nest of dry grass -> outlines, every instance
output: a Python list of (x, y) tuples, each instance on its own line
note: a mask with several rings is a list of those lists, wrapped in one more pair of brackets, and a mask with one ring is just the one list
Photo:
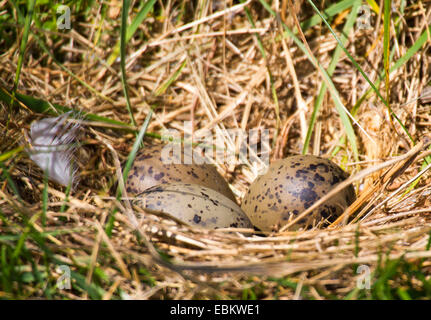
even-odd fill
[[(311, 145), (313, 152), (326, 156), (338, 150), (333, 160), (354, 175), (366, 172), (355, 182), (359, 198), (352, 217), (362, 212), (360, 222), (341, 223), (332, 228), (247, 236), (233, 230), (207, 231), (180, 225), (164, 217), (151, 214), (114, 199), (116, 172), (130, 151), (134, 140), (134, 134), (92, 122), (85, 124), (82, 136), (83, 146), (79, 151), (80, 183), (69, 197), (66, 210), (60, 210), (65, 198), (65, 189), (51, 182), (48, 187), (48, 205), (44, 225), (41, 221), (44, 184), (42, 171), (22, 152), (6, 161), (7, 171), (22, 198), (21, 203), (5, 179), (0, 189), (0, 209), (9, 221), (0, 222), (0, 234), (22, 234), (24, 217), (31, 220), (32, 227), (48, 234), (45, 244), (53, 254), (57, 262), (69, 265), (90, 283), (101, 269), (109, 280), (102, 281), (103, 299), (120, 296), (119, 292), (133, 298), (169, 299), (253, 297), (262, 298), (297, 298), (305, 295), (310, 298), (342, 297), (356, 289), (358, 274), (355, 267), (365, 264), (374, 273), (385, 260), (401, 259), (414, 264), (420, 263), (424, 273), (431, 271), (429, 243), (431, 229), (430, 176), (425, 169), (415, 188), (410, 191), (408, 182), (418, 174), (427, 152), (425, 148), (408, 153), (414, 147), (397, 123), (391, 124), (386, 107), (376, 98), (370, 98), (358, 110), (356, 117), (368, 136), (356, 127), (360, 159), (355, 159), (349, 144), (339, 143), (345, 132), (329, 94), (320, 112)], [(142, 124), (151, 107), (156, 106), (148, 132), (159, 133), (164, 129), (177, 129), (184, 135), (184, 121), (192, 121), (192, 131), (261, 128), (280, 129), (271, 131), (271, 160), (300, 153), (303, 146), (304, 119), (308, 120), (322, 82), (320, 75), (299, 49), (288, 38), (282, 41), (279, 23), (256, 2), (247, 3), (257, 26), (251, 27), (242, 6), (210, 2), (194, 15), (189, 9), (187, 23), (177, 30), (173, 25), (181, 3), (173, 1), (163, 5), (164, 19), (149, 17), (139, 28), (139, 35), (129, 41), (127, 51), (127, 75), (134, 115), (138, 124)], [(118, 62), (109, 67), (105, 63), (117, 38), (118, 20), (114, 18), (117, 2), (111, 1), (112, 17), (102, 19), (98, 7), (92, 9), (94, 22), (83, 21), (66, 33), (57, 34), (54, 50), (64, 57), (62, 63), (80, 79), (96, 90), (97, 95), (61, 69), (37, 47), (35, 38), (30, 35), (28, 52), (21, 76), (18, 92), (109, 118), (130, 122), (122, 89)], [(391, 94), (392, 108), (415, 141), (425, 143), (429, 133), (429, 99), (416, 100), (430, 82), (430, 56), (429, 42), (402, 67), (391, 74)], [(346, 46), (373, 81), (382, 67), (383, 47), (379, 39), (380, 18), (375, 16), (373, 29), (353, 31)], [(43, 118), (24, 107), (10, 113), (9, 107), (2, 103), (0, 152), (4, 153), (19, 146), (32, 120)], [(353, 106), (367, 89), (366, 83), (348, 59), (344, 56), (338, 64), (332, 79), (345, 105)], [(430, 17), (431, 9), (414, 4), (406, 8), (395, 55), (401, 57), (426, 27), (422, 16)], [(322, 26), (317, 25), (306, 32), (307, 41), (316, 58), (326, 67), (337, 44), (332, 35)], [(239, 200), (257, 174), (246, 166), (221, 164), (217, 167), (233, 188)], [(0, 55), (0, 85), (12, 88), (17, 62), (17, 46)], [(28, 239), (25, 244), (38, 266), (44, 254), (37, 244)], [(57, 290), (59, 295), (71, 298), (89, 298), (89, 292), (75, 290)], [(364, 171), (405, 153), (410, 156), (377, 171)], [(111, 237), (106, 234), (105, 228), (114, 206), (118, 206)], [(161, 89), (185, 61), (180, 76), (165, 90)], [(128, 216), (132, 212), (139, 217), (140, 229), (136, 231)], [(311, 16), (307, 6), (297, 14), (300, 22)], [(267, 57), (261, 55), (255, 33), (260, 35)], [(53, 264), (50, 268), (54, 279), (60, 275)], [(94, 40), (99, 27), (103, 30), (99, 41)], [(36, 288), (28, 295), (39, 296), (42, 291)], [(277, 93), (278, 103), (273, 99), (271, 84)], [(39, 31), (49, 43), (51, 34)], [(333, 27), (343, 24), (341, 14)], [(294, 285), (284, 285), (282, 279), (291, 281)], [(307, 109), (299, 108), (301, 98)]]

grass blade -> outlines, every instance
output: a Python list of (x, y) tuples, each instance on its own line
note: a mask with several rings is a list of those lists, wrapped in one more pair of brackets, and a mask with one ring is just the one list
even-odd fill
[[(429, 24), (428, 29), (424, 31), (411, 47), (407, 50), (405, 54), (403, 55), (394, 63), (389, 72), (391, 73), (397, 70), (414, 56), (424, 45), (428, 40), (428, 33), (431, 33), (431, 24)], [(356, 114), (356, 113), (360, 106), (367, 97), (371, 92), (373, 88), (369, 88), (358, 100), (354, 107), (352, 109), (352, 114)], [(384, 73), (382, 72), (376, 82), (376, 86), (379, 86), (382, 78), (384, 77)]]
[(36, 0), (29, 0), (28, 3), (28, 11), (25, 20), (24, 30), (23, 35), (20, 46), (20, 53), (18, 59), (17, 67), (15, 77), (13, 90), (12, 88), (12, 94), (14, 95), (19, 83), (19, 79), (22, 67), (25, 52), (28, 40), (28, 38), (30, 31), (30, 27), (33, 17), (34, 9)]
[[(19, 81), (20, 76), (23, 63), (29, 35), (31, 23), (33, 19), (33, 15), (36, 0), (29, 0), (27, 3), (27, 7), (28, 11), (25, 20), (23, 35), (20, 46), (20, 51), (18, 59), (17, 68), (15, 73), (14, 86), (13, 84), (12, 94), (10, 106), (13, 106), (12, 102), (14, 97), (15, 97), (15, 93), (18, 87)], [(21, 17), (21, 13), (18, 8), (18, 7), (14, 2), (14, 5), (17, 11), (18, 16)], [(9, 116), (10, 118), (10, 113)]]
[(127, 85), (126, 74), (125, 62), (126, 56), (126, 37), (127, 21), (128, 11), (130, 3), (130, 0), (124, 0), (123, 2), (121, 20), (121, 26), (120, 49), (120, 53), (121, 59), (120, 63), (121, 71), (121, 77), (123, 90), (126, 101), (127, 110), (128, 110), (132, 125), (136, 127), (136, 121), (135, 121), (131, 107), (128, 91)]
[(25, 18), (20, 9), (19, 8), (18, 3), (17, 5), (16, 1), (10, 0), (9, 3), (11, 3), (15, 10), (17, 14), (18, 22), (23, 25), (25, 24)]
[[(131, 24), (127, 29), (127, 31), (125, 37), (125, 41), (128, 42), (136, 31), (141, 23), (144, 21), (148, 14), (154, 6), (156, 0), (148, 0), (133, 20)], [(116, 44), (113, 50), (113, 51), (107, 60), (107, 63), (109, 66), (113, 64), (117, 58), (120, 53), (121, 39), (116, 43)]]
[[(372, 82), (350, 53), (342, 46), (343, 50), (346, 54), (349, 59), (353, 64), (357, 70), (361, 73), (364, 78), (370, 85), (379, 98), (387, 107), (391, 115), (395, 118), (411, 141), (414, 143), (414, 141), (410, 134), (404, 125), (398, 117), (393, 111), (387, 101), (381, 94), (377, 87)], [(341, 41), (333, 29), (322, 15), (318, 9), (315, 5), (312, 0), (308, 0), (308, 1), (316, 12), (320, 15), (322, 19), (338, 43), (341, 44)]]
[[(355, 1), (352, 7), (342, 32), (341, 39), (342, 44), (338, 44), (335, 50), (331, 61), (329, 66), (327, 70), (329, 76), (333, 76), (332, 75), (341, 56), (342, 50), (341, 45), (344, 46), (347, 42), (349, 33), (352, 29), (357, 17), (358, 11), (361, 1)], [(327, 86), (323, 82), (315, 103), (311, 117), (307, 133), (302, 152), (303, 154), (307, 154), (311, 137), (317, 117), (325, 95), (327, 90)]]
[[(323, 14), (322, 15), (327, 19), (328, 19), (350, 8), (353, 4), (357, 2), (357, 0), (343, 0), (345, 1), (340, 1), (334, 4), (323, 10)], [(302, 29), (305, 30), (314, 26), (320, 23), (322, 20), (321, 16), (319, 14), (315, 14), (315, 15), (300, 24)]]
[[(358, 159), (358, 150), (356, 141), (356, 137), (351, 123), (349, 117), (361, 128), (359, 124), (351, 115), (343, 104), (335, 87), (332, 81), (328, 75), (326, 71), (317, 60), (310, 52), (306, 47), (285, 24), (281, 22), (287, 36), (291, 37), (295, 43), (307, 57), (312, 64), (319, 70), (330, 91), (332, 97), (336, 108), (346, 132), (348, 139), (353, 151), (355, 158)], [(275, 17), (278, 15), (274, 12), (266, 1), (260, 0), (261, 3), (267, 11)]]
[(366, 1), (376, 14), (378, 14), (379, 13), (380, 9), (379, 5), (374, 1), (376, 0), (366, 0)]
[[(129, 155), (123, 170), (123, 178), (125, 182), (126, 182), (129, 171), (132, 165), (136, 155), (137, 151), (138, 151), (149, 124), (152, 117), (153, 111), (151, 110), (147, 115), (145, 120), (133, 145), (131, 153)], [(114, 226), (115, 219), (115, 215), (117, 211), (117, 208), (114, 208), (107, 223), (105, 230), (106, 234), (110, 237), (112, 235), (112, 231)], [(120, 200), (122, 193), (120, 188), (118, 185), (116, 196), (116, 200)]]
[(157, 96), (159, 96), (166, 92), (166, 91), (170, 86), (173, 83), (177, 80), (181, 73), (183, 69), (186, 65), (187, 64), (187, 60), (185, 58), (184, 60), (179, 67), (172, 75), (172, 76), (167, 79), (160, 87), (156, 89), (155, 94)]
[(385, 0), (384, 3), (384, 41), (383, 39), (384, 62), (385, 82), (386, 98), (388, 109), (390, 109), (390, 92), (389, 69), (389, 63), (390, 65), (389, 54), (390, 31), (391, 13), (391, 0)]
[[(14, 99), (15, 103), (19, 103), (28, 108), (34, 112), (41, 113), (45, 113), (57, 116), (60, 114), (65, 113), (71, 111), (73, 115), (79, 115), (79, 111), (57, 104), (52, 104), (44, 100), (40, 99), (33, 98), (33, 97), (16, 92), (15, 98)], [(108, 118), (89, 113), (83, 113), (83, 118), (87, 120), (95, 121), (105, 123), (109, 125), (117, 126), (125, 130), (134, 132), (135, 130), (133, 127), (126, 123)], [(0, 87), (0, 101), (9, 104), (12, 95), (9, 91), (4, 88)]]
[[(145, 120), (135, 141), (130, 154), (129, 155), (127, 161), (123, 170), (123, 179), (126, 180), (130, 169), (132, 165), (136, 155), (137, 151), (138, 151), (149, 124), (152, 117), (153, 112), (151, 109), (150, 111), (147, 115)], [(117, 192), (117, 201), (121, 195), (121, 191), (119, 189)]]

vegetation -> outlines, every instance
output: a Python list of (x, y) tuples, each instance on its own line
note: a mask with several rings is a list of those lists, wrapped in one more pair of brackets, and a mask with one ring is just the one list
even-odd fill
[[(429, 161), (431, 89), (431, 3), (427, 1), (385, 0), (289, 1), (247, 0), (93, 1), (73, 0), (62, 2), (47, 0), (0, 0), (0, 298), (5, 299), (294, 299), (431, 299), (431, 222)], [(187, 141), (184, 121), (191, 121), (191, 131), (198, 134), (208, 129), (223, 136), (225, 151), (236, 154), (238, 143), (228, 138), (229, 129), (270, 129), (270, 161), (293, 154), (310, 153), (329, 157), (352, 175), (359, 198), (341, 220), (326, 229), (285, 230), (263, 237), (257, 234), (247, 237), (231, 230), (206, 231), (181, 225), (164, 216), (147, 213), (125, 200), (121, 182), (144, 136), (145, 143), (156, 143), (164, 137), (164, 129), (176, 129)], [(75, 156), (79, 180), (74, 189), (51, 181), (27, 154), (31, 122), (70, 112), (70, 118), (80, 121), (79, 147)], [(216, 164), (240, 199), (259, 172), (251, 165), (238, 162)]]

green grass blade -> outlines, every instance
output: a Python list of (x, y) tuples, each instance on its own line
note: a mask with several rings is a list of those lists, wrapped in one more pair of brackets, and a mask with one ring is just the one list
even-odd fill
[[(335, 86), (326, 71), (317, 60), (316, 58), (309, 53), (305, 46), (285, 24), (281, 22), (287, 36), (291, 37), (295, 43), (307, 57), (312, 64), (318, 69), (319, 69), (323, 78), (327, 85), (342, 123), (343, 125), (354, 155), (355, 159), (358, 159), (358, 152), (356, 140), (356, 136), (349, 118), (349, 115), (353, 121), (357, 122), (348, 112), (346, 108), (343, 104), (335, 87)], [(259, 0), (266, 10), (272, 15), (276, 18), (277, 14), (272, 10), (268, 3), (265, 2), (265, 0)]]
[(308, 1), (313, 8), (321, 18), (328, 28), (332, 34), (335, 40), (340, 44), (342, 49), (358, 71), (361, 73), (364, 78), (370, 85), (385, 105), (387, 105), (386, 101), (379, 91), (356, 61), (347, 50), (342, 46), (342, 42), (328, 22), (323, 16), (312, 0), (308, 0)]
[[(346, 10), (351, 7), (353, 7), (351, 6), (359, 0), (345, 0), (343, 1), (339, 1), (334, 4), (323, 10), (322, 16), (324, 16), (326, 20), (327, 19), (331, 18), (336, 15)], [(322, 20), (321, 16), (318, 14), (316, 14), (309, 19), (301, 23), (300, 24), (302, 29), (305, 30), (314, 26), (320, 23)]]
[(127, 86), (126, 71), (125, 65), (126, 53), (126, 39), (127, 21), (128, 11), (130, 3), (130, 0), (124, 0), (123, 2), (121, 20), (121, 25), (120, 48), (120, 55), (121, 59), (120, 63), (121, 71), (121, 77), (123, 90), (126, 101), (127, 110), (128, 110), (132, 125), (136, 127), (136, 122), (134, 118), (132, 108), (131, 110), (131, 105)]
[[(266, 55), (264, 47), (260, 36), (258, 33), (254, 33), (254, 35), (257, 41), (258, 47), (260, 51), (263, 58), (266, 59)], [(248, 7), (244, 7), (244, 10), (247, 18), (252, 27), (252, 28), (256, 28), (256, 24), (255, 24), (250, 11)], [(241, 3), (243, 3), (246, 1), (244, 0), (240, 0)]]
[[(411, 47), (407, 50), (405, 54), (400, 57), (393, 65), (390, 69), (390, 73), (394, 72), (402, 66), (408, 61), (425, 45), (428, 40), (428, 33), (431, 33), (431, 23), (430, 23), (427, 30), (424, 31)], [(358, 100), (354, 107), (352, 109), (352, 114), (356, 114), (360, 106), (371, 92), (373, 88), (369, 88)], [(376, 82), (376, 86), (379, 86), (382, 78), (384, 77), (384, 73), (382, 72)]]
[[(135, 158), (140, 146), (141, 146), (142, 140), (147, 130), (149, 124), (151, 120), (153, 112), (151, 109), (150, 111), (147, 115), (145, 120), (135, 141), (130, 154), (129, 155), (124, 168), (123, 171), (123, 179), (126, 181), (129, 172)], [(121, 195), (121, 191), (119, 189), (117, 192), (117, 201)]]
[(272, 74), (268, 68), (267, 68), (270, 81), (271, 91), (273, 99), (275, 105), (276, 121), (276, 126), (273, 139), (273, 146), (274, 146), (277, 140), (281, 124), (279, 102), (275, 86), (275, 82), (273, 77)]
[[(342, 51), (341, 45), (344, 47), (347, 42), (349, 33), (352, 29), (357, 17), (358, 11), (359, 6), (361, 5), (361, 1), (355, 1), (352, 6), (351, 11), (342, 31), (341, 39), (342, 45), (338, 44), (335, 50), (331, 61), (328, 67), (327, 71), (329, 76), (333, 76), (332, 75), (341, 56), (343, 49)], [(311, 137), (318, 114), (327, 90), (327, 86), (323, 82), (315, 103), (308, 128), (307, 133), (302, 152), (303, 154), (307, 154)]]
[(431, 247), (431, 230), (428, 235), (428, 239), (426, 247), (426, 249), (424, 250), (429, 251)]
[[(403, 130), (412, 142), (414, 143), (414, 141), (410, 134), (404, 125), (398, 117), (393, 111), (387, 101), (381, 94), (376, 85), (375, 86), (372, 82), (350, 53), (342, 46), (344, 52), (355, 67), (362, 75), (366, 81), (370, 84), (371, 87), (379, 98), (387, 107), (390, 113), (396, 120), (399, 123)], [(320, 15), (322, 19), (334, 37), (340, 45), (341, 41), (325, 18), (322, 16), (318, 9), (315, 5), (312, 0), (308, 0), (308, 1), (316, 12)]]
[(72, 185), (70, 182), (66, 188), (65, 193), (65, 197), (62, 204), (60, 208), (60, 212), (63, 213), (68, 208), (67, 205), (68, 201), (69, 203), (69, 199), (70, 193), (72, 189)]
[(425, 45), (428, 40), (428, 34), (431, 33), (431, 21), (428, 25), (428, 30), (424, 30), (424, 31), (421, 35), (415, 42), (406, 52), (406, 53), (399, 58), (390, 69), (390, 73), (391, 73), (396, 70), (409, 60)]
[(11, 275), (11, 271), (12, 271), (14, 266), (12, 261), (9, 261), (8, 256), (9, 256), (8, 251), (9, 246), (5, 245), (1, 246), (0, 254), (1, 280), (2, 288), (3, 291), (10, 292), (12, 291)]
[(40, 214), (41, 213), (38, 213), (33, 215), (30, 219), (26, 221), (26, 225), (18, 240), (16, 245), (12, 254), (12, 261), (16, 261), (21, 254), (22, 251), (25, 250), (25, 242), (29, 235), (31, 228), (32, 223), (36, 220), (37, 220)]
[(177, 80), (181, 73), (183, 69), (186, 65), (187, 64), (187, 60), (185, 58), (184, 60), (179, 67), (172, 75), (172, 76), (167, 79), (160, 87), (156, 89), (155, 94), (157, 96), (159, 96), (166, 92), (166, 91), (171, 85), (173, 83)]
[(44, 174), (44, 186), (42, 194), (42, 219), (41, 217), (42, 226), (45, 227), (46, 225), (46, 217), (48, 206), (48, 189), (49, 173), (47, 169)]
[(143, 7), (138, 13), (135, 18), (127, 29), (126, 40), (128, 42), (136, 31), (141, 23), (144, 21), (150, 11), (152, 10), (156, 0), (148, 0)]
[(366, 0), (366, 1), (376, 14), (379, 14), (380, 9), (378, 4), (373, 0)]
[(391, 0), (384, 0), (384, 14), (383, 18), (384, 22), (384, 38), (383, 42), (384, 60), (385, 83), (386, 97), (387, 105), (390, 110), (390, 92), (389, 69), (390, 59), (389, 54), (390, 33), (391, 11)]
[(30, 31), (31, 21), (32, 23), (35, 4), (36, 0), (30, 0), (27, 2), (28, 6), (28, 11), (25, 20), (24, 30), (23, 35), (20, 46), (20, 53), (18, 59), (17, 67), (15, 76), (14, 85), (12, 92), (13, 96), (14, 95), (19, 83), (19, 79), (22, 67), (27, 44)]
[(5, 161), (11, 158), (20, 153), (24, 150), (24, 146), (20, 146), (10, 150), (9, 150), (1, 154), (0, 155), (0, 163)]
[(25, 18), (20, 9), (19, 8), (18, 4), (15, 2), (17, 1), (9, 0), (9, 3), (11, 3), (15, 10), (16, 11), (19, 24), (24, 25), (25, 23)]
[[(15, 101), (20, 103), (34, 112), (50, 114), (56, 116), (67, 112), (72, 111), (72, 114), (86, 120), (103, 123), (116, 129), (123, 130), (134, 133), (139, 131), (129, 124), (116, 120), (100, 116), (90, 113), (83, 112), (57, 104), (52, 104), (44, 100), (31, 97), (17, 92), (16, 94)], [(8, 91), (0, 86), (0, 100), (9, 105), (11, 95)], [(18, 148), (0, 155), (0, 160), (4, 159), (5, 160), (14, 154), (22, 151), (21, 147)], [(162, 139), (161, 134), (150, 132), (145, 132), (146, 136), (158, 139)]]
[(85, 277), (84, 276), (77, 272), (71, 271), (70, 275), (73, 281), (72, 282), (72, 286), (75, 287), (79, 288), (80, 290), (84, 290), (89, 296), (91, 299), (98, 300), (102, 299), (106, 292), (99, 286), (93, 283), (88, 284)]
[[(127, 29), (127, 31), (125, 37), (125, 41), (128, 42), (136, 31), (141, 23), (143, 22), (153, 7), (156, 1), (157, 0), (148, 0), (133, 20), (131, 24)], [(113, 64), (117, 58), (120, 53), (121, 39), (116, 43), (116, 44), (111, 55), (107, 58), (107, 63), (109, 66)]]
[[(390, 74), (398, 69), (413, 57), (424, 45), (428, 39), (428, 32), (431, 32), (431, 23), (426, 31), (424, 31), (411, 47), (407, 50), (405, 54), (400, 57), (393, 65), (390, 69)], [(352, 109), (352, 114), (356, 114), (356, 113), (360, 106), (367, 97), (371, 92), (373, 88), (369, 88), (358, 100), (354, 107)], [(381, 80), (384, 76), (384, 72), (382, 72), (376, 82), (376, 86), (380, 85)]]
[[(73, 115), (78, 115), (81, 113), (74, 109), (70, 108), (57, 104), (52, 104), (46, 101), (41, 99), (37, 99), (27, 95), (21, 94), (17, 92), (14, 101), (21, 103), (34, 112), (41, 113), (45, 113), (57, 116), (60, 114), (72, 111)], [(108, 118), (89, 113), (84, 113), (83, 115), (84, 119), (94, 121), (105, 123), (109, 125), (117, 126), (125, 130), (134, 132), (135, 130), (133, 127), (126, 123)], [(9, 105), (10, 101), (11, 94), (7, 89), (0, 87), (0, 100)]]
[[(126, 164), (123, 170), (123, 176), (124, 182), (126, 182), (128, 174), (135, 158), (137, 151), (138, 151), (149, 124), (152, 117), (153, 111), (151, 110), (147, 115), (145, 120), (133, 145), (132, 150), (127, 159)], [(114, 226), (115, 219), (115, 215), (117, 211), (117, 208), (114, 208), (112, 212), (105, 228), (105, 232), (109, 237), (112, 235), (112, 231)], [(116, 200), (120, 200), (122, 193), (120, 188), (118, 185), (116, 196)]]
[(403, 300), (412, 300), (412, 299), (407, 290), (403, 288), (399, 287), (398, 289), (397, 287), (397, 293), (399, 297)]
[[(75, 227), (77, 228), (65, 229), (60, 229), (49, 231), (40, 232), (40, 236), (44, 238), (48, 237), (49, 236), (57, 236), (61, 235), (77, 233), (81, 232), (85, 233), (89, 229), (85, 227)], [(6, 242), (15, 241), (19, 239), (20, 235), (18, 234), (9, 234), (5, 235), (0, 235), (0, 242)]]

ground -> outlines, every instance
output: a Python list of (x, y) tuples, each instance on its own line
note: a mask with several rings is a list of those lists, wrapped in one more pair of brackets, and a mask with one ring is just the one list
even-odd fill
[[(289, 1), (184, 1), (66, 1), (62, 7), (54, 1), (0, 1), (0, 132), (0, 173), (0, 298), (95, 299), (430, 299), (431, 295), (431, 236), (429, 156), (431, 61), (431, 1), (295, 1), (293, 7)], [(234, 229), (209, 231), (183, 225), (165, 216), (146, 212), (120, 196), (121, 174), (139, 133), (145, 133), (145, 144), (160, 143), (169, 128), (185, 140), (192, 134), (221, 137), (222, 148), (234, 155), (241, 142), (228, 139), (234, 131), (249, 134), (248, 143), (268, 152), (268, 163), (295, 154), (315, 154), (331, 159), (351, 175), (358, 199), (346, 212), (350, 217), (328, 227), (305, 230), (284, 229), (268, 234), (244, 234)], [(38, 148), (31, 124), (70, 111), (67, 132), (75, 125), (73, 162), (76, 170), (73, 189), (47, 177), (31, 156), (31, 148)], [(230, 161), (216, 161), (217, 169), (229, 183), (239, 204), (249, 186), (266, 165), (233, 157)], [(252, 138), (251, 131), (268, 130), (268, 140)], [(39, 136), (50, 132), (41, 130)]]

